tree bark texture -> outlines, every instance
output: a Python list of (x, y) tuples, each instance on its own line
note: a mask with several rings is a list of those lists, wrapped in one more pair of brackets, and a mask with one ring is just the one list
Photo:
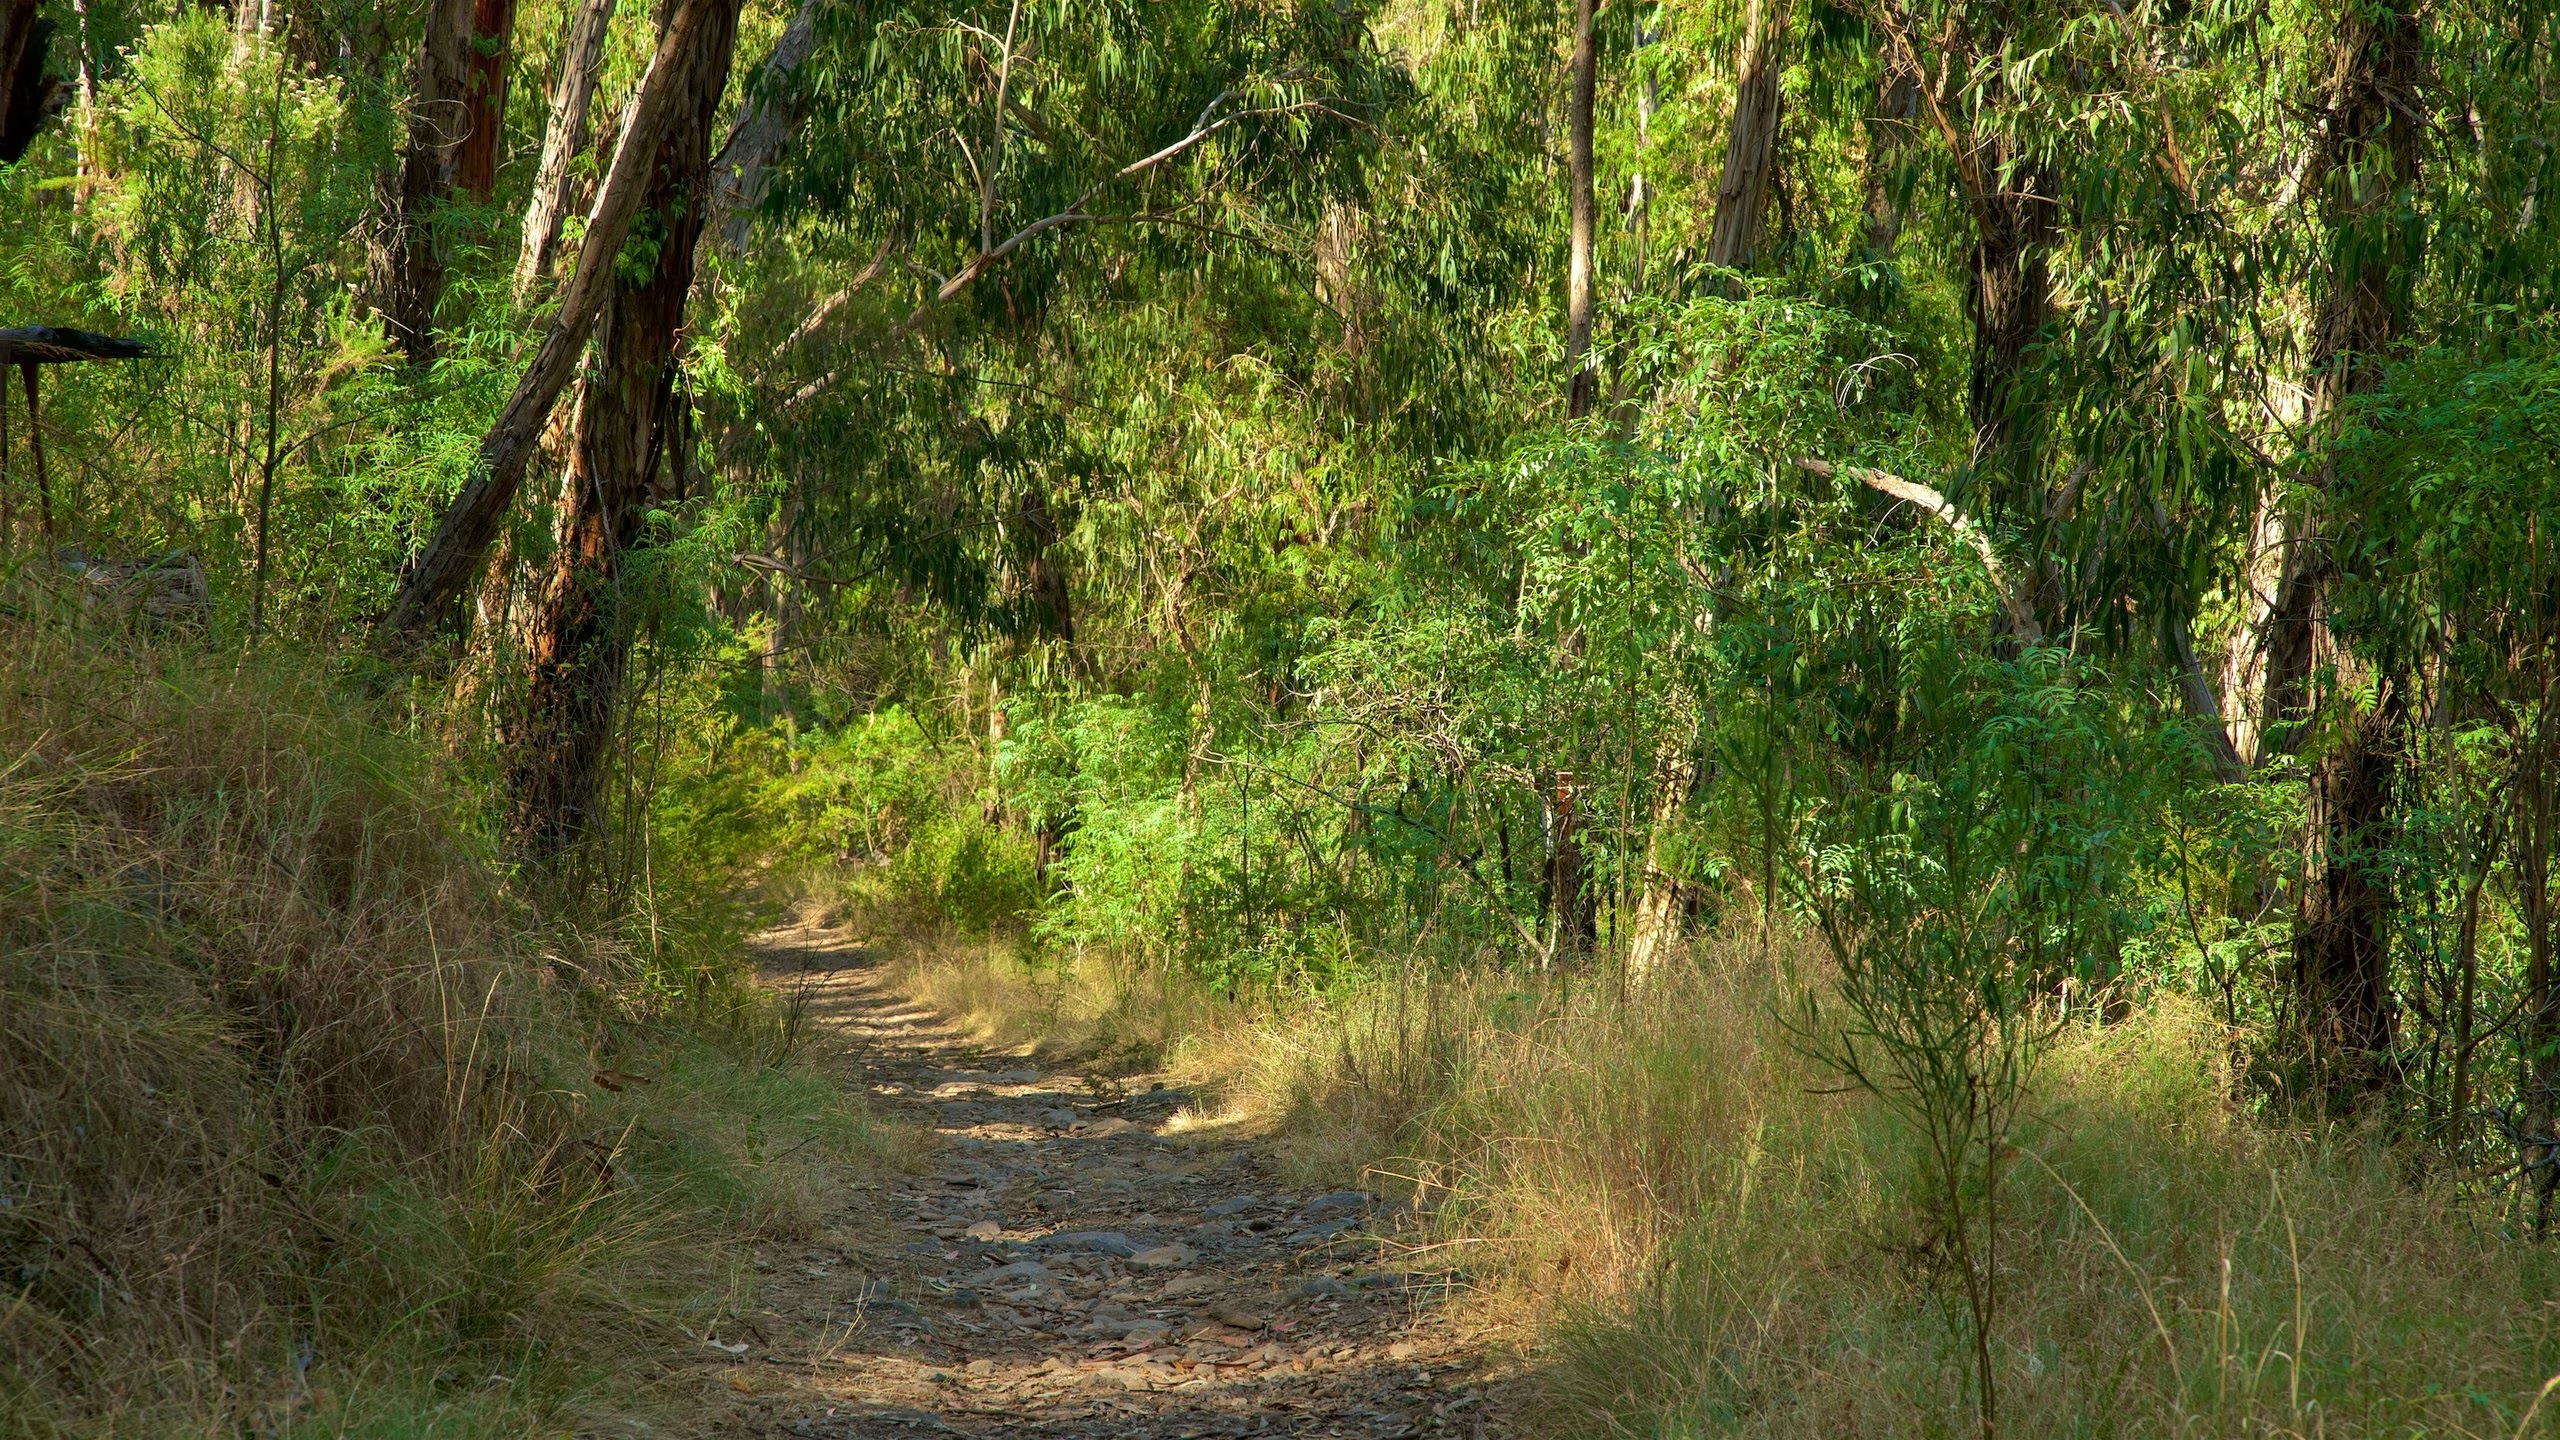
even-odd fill
[(1746, 0), (1745, 27), (1736, 65), (1736, 100), (1706, 254), (1710, 264), (1735, 269), (1749, 268), (1755, 257), (1768, 196), (1781, 111), (1785, 15), (1783, 0)]
[(523, 479), (526, 465), (605, 303), (618, 255), (651, 185), (655, 157), (689, 95), (685, 75), (696, 37), (709, 28), (734, 36), (737, 0), (683, 0), (643, 76), (623, 124), (620, 141), (589, 216), (579, 264), (563, 291), (558, 312), (507, 404), (482, 440), (473, 473), (411, 565), (378, 631), (377, 643), (390, 650), (412, 649), (449, 616), (482, 561)]
[(563, 38), (562, 71), (553, 89), (544, 147), (521, 230), (522, 241), (513, 281), (518, 302), (524, 301), (549, 271), (557, 247), (567, 197), (570, 167), (588, 145), (591, 112), (615, 0), (585, 0), (572, 15)]
[[(2331, 277), (2312, 332), (2306, 388), (2314, 426), (2335, 414), (2340, 400), (2378, 384), (2384, 357), (2405, 328), (2409, 286), (2418, 258), (2396, 212), (2418, 179), (2421, 141), (2417, 114), (2423, 67), (2423, 39), (2415, 10), (2348, 7), (2340, 32), (2324, 145), (2313, 164), (2331, 237)], [(2294, 966), (2307, 1041), (2320, 1072), (2333, 1089), (2353, 1091), (2384, 1082), (2395, 1029), (2387, 966), (2392, 900), (2374, 870), (2390, 841), (2391, 764), (2406, 718), (2399, 677), (2382, 676), (2375, 705), (2341, 719), (2313, 766), (2304, 872), (2296, 920)], [(2336, 573), (2324, 500), (2331, 476), (2316, 471), (2309, 502), (2291, 517), (2278, 587), (2266, 621), (2260, 745), (2296, 749), (2320, 671), (2344, 656), (2327, 626), (2328, 599)]]
[(1904, 222), (1902, 174), (1918, 130), (1919, 96), (1917, 76), (1888, 56), (1879, 78), (1874, 111), (1867, 124), (1867, 149), (1864, 161), (1863, 251), (1870, 264), (1891, 258)]
[(623, 596), (624, 558), (638, 540), (674, 422), (676, 355), (703, 217), (711, 129), (732, 58), (740, 0), (711, 0), (711, 15), (677, 62), (675, 115), (654, 149), (645, 205), (664, 228), (656, 266), (644, 283), (616, 276), (596, 332), (596, 362), (581, 387), (574, 449), (560, 498), (557, 548), (528, 629), (529, 688), (523, 720), (509, 760), (512, 817), (518, 837), (535, 857), (557, 856), (598, 825), (601, 790), (631, 643), (631, 617)]
[(1694, 754), (1699, 726), (1694, 716), (1687, 726), (1676, 728), (1679, 744), (1666, 744), (1656, 756), (1641, 889), (1630, 924), (1626, 963), (1630, 980), (1641, 982), (1658, 971), (1668, 951), (1679, 939), (1682, 919), (1681, 884), (1668, 865), (1665, 854), (1674, 826), (1697, 786), (1698, 765)]
[(2337, 1092), (2368, 1089), (2389, 1080), (2387, 1059), (2396, 1039), (2396, 1016), (2389, 976), (2389, 922), (2393, 901), (2378, 848), (2388, 841), (2387, 814), (2408, 717), (2405, 687), (2386, 677), (2372, 710), (2349, 720), (2324, 757), (2311, 787), (2305, 844), (2309, 856), (2294, 936), (2293, 977), (2311, 1060), (2324, 1087)]
[(753, 213), (769, 190), (772, 164), (797, 127), (803, 105), (798, 73), (817, 48), (816, 17), (828, 0), (802, 0), (759, 73), (753, 92), (740, 112), (712, 165), (711, 220), (704, 238), (731, 257), (744, 254)]
[[(2335, 412), (2337, 401), (2377, 384), (2384, 357), (2405, 325), (2410, 280), (2416, 264), (2404, 228), (2393, 222), (2398, 200), (2418, 180), (2421, 137), (2414, 113), (2423, 62), (2423, 39), (2415, 13), (2351, 9), (2341, 33), (2333, 104), (2309, 182), (2321, 191), (2331, 233), (2332, 265), (2328, 289), (2314, 322), (2306, 364), (2307, 422), (2315, 426)], [(2318, 609), (2333, 573), (2318, 515), (2299, 511), (2288, 524), (2276, 591), (2266, 622), (2260, 724), (2261, 744), (2292, 748), (2286, 736), (2291, 719), (2309, 702)], [(2326, 490), (2326, 471), (2315, 472), (2315, 489)]]
[(1568, 270), (1566, 371), (1568, 377), (1567, 414), (1575, 419), (1589, 414), (1596, 397), (1597, 377), (1589, 363), (1596, 304), (1595, 234), (1596, 214), (1593, 138), (1597, 57), (1595, 0), (1576, 0), (1576, 24), (1568, 120), (1569, 138), (1568, 176), (1570, 217)]
[(1973, 330), (1968, 391), (1968, 418), (1974, 431), (1974, 467), (2007, 478), (2022, 496), (2034, 473), (2016, 392), (2026, 371), (2027, 354), (2049, 318), (2051, 301), (2049, 259), (2055, 236), (2056, 184), (2039, 166), (2009, 164), (2005, 157), (2001, 163), (1984, 165), (1985, 178), (2006, 176), (1974, 198), (1976, 233), (1968, 273), (1968, 308)]
[(1558, 957), (1588, 953), (1597, 941), (1597, 906), (1581, 844), (1578, 808), (1580, 787), (1571, 772), (1558, 773), (1546, 809), (1547, 849), (1543, 887), (1551, 930), (1548, 953)]
[(517, 0), (473, 0), (471, 37), (463, 94), (464, 130), (459, 143), (456, 164), (456, 183), (477, 202), (485, 205), (495, 198), (498, 165), (503, 157), (506, 86)]
[(412, 364), (425, 365), (436, 356), (434, 321), (446, 284), (447, 255), (437, 216), (453, 184), (455, 149), (466, 127), (463, 101), (474, 0), (432, 0), (415, 59), (405, 147), (397, 171), (386, 226), (372, 256), (376, 302), (391, 338)]
[(2560, 1097), (2560, 994), (2553, 977), (2554, 912), (2551, 874), (2556, 814), (2554, 743), (2560, 736), (2550, 709), (2560, 693), (2550, 682), (2551, 647), (2539, 647), (2545, 676), (2539, 713), (2518, 753), (2514, 832), (2516, 839), (2515, 885), (2528, 944), (2523, 1018), (2526, 1064), (2522, 1155), (2536, 1203), (2536, 1230), (2547, 1230), (2555, 1195), (2560, 1193), (2560, 1137), (2554, 1136)]

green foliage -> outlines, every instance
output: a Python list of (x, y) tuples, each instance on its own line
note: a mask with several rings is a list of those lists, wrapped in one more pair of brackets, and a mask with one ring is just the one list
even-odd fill
[[(1168, 973), (1231, 996), (1353, 997), (1384, 975), (1650, 985), (1718, 924), (1829, 934), (1849, 1015), (1824, 1042), (1941, 1140), (1944, 1206), (1983, 1190), (2044, 1014), (2188, 994), (2221, 1021), (2249, 1104), (2291, 1106), (2326, 894), (2371, 881), (2390, 1037), (2360, 1103), (2473, 1178), (2559, 1174), (2560, 987), (2554, 984), (2555, 500), (2553, 17), (2533, 7), (1888, 1), (1790, 7), (1766, 239), (1749, 274), (1708, 267), (1745, 6), (1684, 0), (1600, 10), (1598, 411), (1564, 421), (1565, 12), (1512, 0), (899, 4), (824, 5), (801, 72), (728, 84), (722, 124), (752, 97), (796, 119), (743, 252), (706, 249), (655, 436), (649, 511), (607, 598), (632, 662), (614, 681), (610, 803), (546, 886), (631, 1023), (756, 1029), (735, 943), (793, 885), (899, 925), (1005, 932), (1037, 954)], [(20, 427), (0, 483), (6, 573), (44, 587), (60, 546), (119, 561), (191, 551), (212, 589), (211, 646), (250, 641), (309, 671), (356, 670), (479, 804), (523, 719), (534, 617), (579, 577), (552, 549), (562, 452), (545, 450), (453, 652), (406, 674), (358, 651), (410, 555), (462, 483), (551, 303), (514, 293), (512, 266), (567, 5), (519, 6), (496, 192), (415, 215), (448, 271), (433, 366), (397, 360), (378, 315), (420, 17), (316, 0), (215, 10), (100, 0), (55, 41), (78, 100), (1, 179), (0, 292), (21, 319), (141, 334), (157, 359), (46, 372), (44, 497)], [(490, 1270), (494, 1334), (544, 1285), (544, 1235), (418, 1246)], [(627, 6), (612, 30), (596, 117), (609, 132), (651, 50), (651, 16)], [(1988, 285), (2041, 284), (2017, 335), (1981, 326)], [(2378, 756), (2368, 810), (2330, 834), (2339, 774)], [(751, 67), (794, 7), (759, 2), (741, 27)], [(654, 219), (601, 265), (643, 274), (665, 236)], [(159, 627), (92, 577), (83, 605)]]

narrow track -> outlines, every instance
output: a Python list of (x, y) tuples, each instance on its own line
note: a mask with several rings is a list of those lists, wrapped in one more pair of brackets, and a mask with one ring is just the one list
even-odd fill
[(1192, 1437), (1266, 1435), (1356, 1437), (1508, 1436), (1485, 1357), (1448, 1314), (1449, 1281), (1397, 1265), (1401, 1209), (1357, 1190), (1325, 1193), (1280, 1184), (1248, 1145), (1166, 1132), (1193, 1097), (1151, 1075), (1072, 1075), (975, 1048), (933, 1015), (885, 991), (859, 941), (845, 933), (804, 926), (767, 933), (759, 943), (768, 978), (804, 988), (819, 1035), (879, 1106), (932, 1126), (938, 1143), (923, 1173), (834, 1196), (819, 1235), (764, 1250), (757, 1306), (732, 1333), (707, 1337), (698, 1361), (706, 1390), (725, 1397), (726, 1431), (763, 1437)]

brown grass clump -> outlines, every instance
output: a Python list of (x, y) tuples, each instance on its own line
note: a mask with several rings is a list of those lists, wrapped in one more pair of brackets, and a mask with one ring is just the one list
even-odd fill
[[(405, 1299), (413, 1324), (469, 1339), (502, 1336), (551, 1298), (549, 1281), (569, 1269), (596, 1172), (539, 1088), (555, 1057), (538, 1054), (544, 970), (517, 946), (521, 927), (439, 776), (324, 689), (268, 667), (191, 657), (29, 622), (9, 627), (0, 672), (0, 1082), (0, 1256), (13, 1413), (75, 1425), (116, 1412), (246, 1421), (269, 1403), (303, 1407), (313, 1359), (337, 1349), (331, 1316)], [(444, 1196), (475, 1191), (484, 1208), (471, 1226), (435, 1224)], [(407, 1245), (365, 1243), (389, 1229)]]
[[(742, 1106), (862, 1142), (859, 1117), (821, 1116), (832, 1094), (670, 1041), (651, 1064), (622, 1040), (609, 953), (566, 950), (510, 893), (456, 777), (303, 668), (24, 617), (0, 623), (0, 1435), (329, 1433), (433, 1415), (435, 1434), (519, 1433), (560, 1402), (563, 1356), (594, 1326), (649, 1316), (645, 1289), (669, 1272), (720, 1296), (719, 1276), (666, 1243), (704, 1220), (788, 1230), (801, 1222), (730, 1142)], [(662, 1073), (597, 1085), (607, 1064)]]

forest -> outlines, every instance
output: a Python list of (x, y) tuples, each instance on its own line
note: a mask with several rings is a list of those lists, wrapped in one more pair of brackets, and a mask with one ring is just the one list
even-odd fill
[(2509, 1436), (2560, 1427), (2560, 510), (2560, 8), (2504, 0), (0, 0), (0, 836), (0, 1437), (368, 1435)]

